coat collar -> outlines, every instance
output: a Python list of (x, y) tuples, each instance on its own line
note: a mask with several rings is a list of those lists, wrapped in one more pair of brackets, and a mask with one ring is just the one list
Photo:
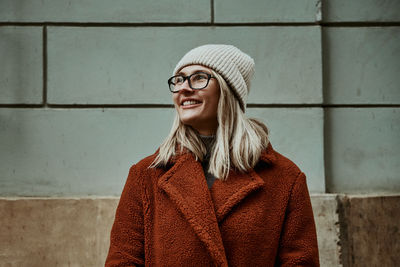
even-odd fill
[[(204, 244), (217, 266), (228, 266), (221, 235), (218, 224), (222, 222), (227, 215), (242, 201), (250, 194), (264, 186), (264, 181), (254, 170), (244, 173), (233, 171), (230, 172), (226, 181), (216, 179), (211, 190), (208, 189), (205, 177), (200, 162), (196, 161), (192, 153), (185, 152), (170, 160), (172, 167), (158, 179), (158, 187), (165, 191), (169, 197), (177, 207), (191, 226), (198, 237)], [(262, 153), (260, 160), (272, 165), (275, 160), (274, 152), (270, 143), (267, 148)]]
[(180, 211), (191, 226), (196, 234), (206, 247), (210, 255), (218, 266), (228, 266), (223, 244), (213, 206), (213, 203), (206, 183), (201, 164), (196, 160), (192, 154), (187, 153), (182, 155), (177, 159), (175, 164), (162, 176), (158, 179), (158, 186), (164, 190)]
[(276, 160), (276, 153), (271, 144), (272, 143), (268, 143), (267, 147), (266, 149), (262, 151), (261, 155), (260, 160), (265, 162), (266, 163), (270, 164), (274, 164)]
[[(231, 210), (249, 195), (253, 192), (263, 187), (265, 183), (263, 179), (258, 175), (254, 169), (252, 169), (245, 173), (234, 171), (230, 171), (227, 180), (223, 181), (216, 179), (210, 191), (215, 209), (215, 213), (218, 223), (221, 223)], [(270, 143), (269, 143), (266, 149), (261, 152), (260, 161), (261, 161), (271, 165), (276, 161), (276, 155)]]

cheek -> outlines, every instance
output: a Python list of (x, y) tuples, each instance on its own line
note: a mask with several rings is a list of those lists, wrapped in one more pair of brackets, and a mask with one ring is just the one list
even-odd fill
[(212, 98), (211, 103), (211, 107), (210, 107), (214, 113), (217, 113), (219, 101), (220, 96), (221, 95), (217, 94)]
[(216, 117), (217, 116), (218, 108), (218, 101), (219, 99), (218, 98), (214, 100), (213, 107), (213, 113)]
[(174, 104), (176, 108), (178, 100), (178, 95), (177, 94), (173, 94), (172, 97), (173, 104)]

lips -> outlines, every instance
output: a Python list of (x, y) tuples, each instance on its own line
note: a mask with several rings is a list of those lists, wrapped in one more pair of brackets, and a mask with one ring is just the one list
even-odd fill
[(181, 106), (188, 106), (192, 105), (201, 104), (202, 102), (198, 100), (192, 99), (185, 99), (181, 101)]

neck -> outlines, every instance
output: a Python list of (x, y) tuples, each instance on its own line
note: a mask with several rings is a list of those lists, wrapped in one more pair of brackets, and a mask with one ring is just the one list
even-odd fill
[(216, 131), (214, 130), (197, 130), (200, 136), (215, 136)]
[(212, 149), (214, 145), (215, 140), (215, 136), (213, 135), (205, 136), (200, 134), (199, 136), (202, 141), (204, 144), (206, 148), (207, 154), (206, 152), (205, 159), (208, 159), (210, 157)]
[(218, 123), (217, 121), (213, 122), (210, 122), (210, 121), (205, 124), (191, 125), (191, 127), (197, 131), (199, 135), (206, 136), (215, 136), (216, 133), (218, 128)]

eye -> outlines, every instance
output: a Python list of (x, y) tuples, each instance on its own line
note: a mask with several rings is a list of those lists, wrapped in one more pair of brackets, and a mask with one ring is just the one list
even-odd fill
[(200, 81), (207, 80), (208, 78), (208, 76), (206, 74), (202, 73), (196, 73), (198, 74), (194, 74), (192, 77), (192, 80), (195, 81)]
[(181, 76), (177, 76), (172, 79), (172, 83), (176, 85), (177, 84), (182, 84), (184, 82), (184, 78)]

